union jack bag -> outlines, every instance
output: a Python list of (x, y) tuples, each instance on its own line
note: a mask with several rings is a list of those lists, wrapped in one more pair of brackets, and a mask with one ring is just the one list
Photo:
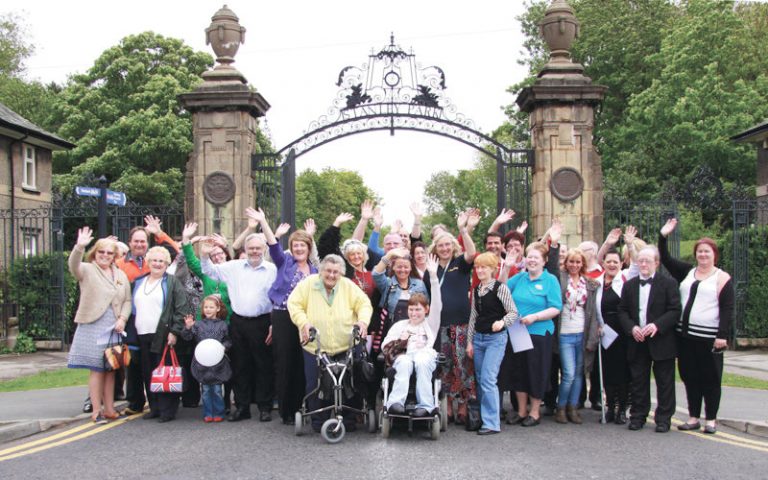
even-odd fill
[(151, 392), (160, 393), (181, 393), (183, 384), (182, 368), (180, 366), (175, 351), (172, 346), (170, 349), (171, 365), (166, 365), (166, 358), (169, 348), (166, 344), (161, 360), (158, 365), (152, 372), (150, 387)]

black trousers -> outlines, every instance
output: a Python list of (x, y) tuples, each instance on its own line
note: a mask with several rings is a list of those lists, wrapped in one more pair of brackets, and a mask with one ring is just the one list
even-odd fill
[(544, 405), (552, 410), (555, 410), (557, 406), (557, 399), (559, 392), (557, 387), (560, 382), (560, 367), (561, 365), (559, 353), (553, 353), (552, 358), (552, 362), (550, 366), (549, 376), (550, 380), (550, 388), (544, 396), (543, 401)]
[(650, 410), (650, 374), (652, 369), (656, 381), (657, 397), (657, 406), (654, 419), (657, 425), (661, 424), (670, 425), (671, 418), (675, 411), (675, 395), (674, 382), (675, 358), (666, 360), (654, 361), (651, 357), (646, 343), (637, 343), (634, 358), (629, 360), (629, 365), (632, 376), (631, 385), (632, 405), (630, 409), (630, 421), (638, 423), (644, 423)]
[[(178, 409), (180, 397), (180, 393), (153, 393), (150, 389), (152, 370), (159, 364), (162, 357), (162, 353), (151, 353), (151, 345), (155, 334), (138, 335), (140, 350), (140, 358), (142, 377), (151, 413), (156, 414), (163, 418), (175, 418)], [(170, 353), (166, 358), (165, 365), (171, 365)]]
[(714, 340), (710, 339), (694, 339), (678, 337), (678, 366), (681, 378), (685, 386), (689, 413), (690, 417), (701, 418), (702, 399), (705, 404), (705, 414), (707, 420), (716, 420), (719, 408), (721, 393), (721, 386), (723, 367), (723, 353), (716, 354), (712, 352)]
[(131, 349), (131, 360), (126, 372), (126, 399), (128, 403), (128, 408), (138, 412), (142, 411), (146, 400), (144, 391), (145, 387), (143, 377), (141, 359), (141, 350), (137, 349)]
[(272, 313), (272, 345), (274, 361), (276, 392), (279, 405), (279, 413), (283, 419), (293, 419), (295, 412), (299, 410), (304, 395), (305, 387), (303, 356), (298, 329), (292, 322), (288, 311), (275, 309)]
[(200, 385), (198, 381), (191, 375), (191, 366), (194, 355), (191, 353), (187, 353), (183, 354), (179, 354), (178, 358), (183, 368), (183, 372), (184, 376), (183, 380), (184, 384), (181, 399), (183, 407), (194, 408), (198, 406), (201, 398)]
[(233, 388), (236, 408), (246, 412), (250, 412), (250, 405), (252, 397), (261, 411), (271, 411), (274, 388), (274, 376), (272, 350), (265, 342), (269, 333), (270, 321), (270, 314), (266, 314), (255, 317), (244, 317), (235, 313), (231, 315), (230, 334), (232, 345)]

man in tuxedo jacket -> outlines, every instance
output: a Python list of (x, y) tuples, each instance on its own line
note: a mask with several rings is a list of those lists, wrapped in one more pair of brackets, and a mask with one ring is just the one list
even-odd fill
[(626, 282), (623, 287), (619, 309), (619, 317), (624, 333), (633, 338), (628, 347), (628, 360), (632, 377), (631, 388), (630, 430), (640, 430), (644, 425), (650, 409), (650, 373), (652, 367), (656, 382), (658, 403), (655, 413), (656, 432), (664, 433), (669, 431), (671, 418), (675, 411), (675, 369), (676, 343), (674, 329), (682, 311), (677, 281), (657, 272), (660, 260), (659, 251), (655, 246), (649, 246), (639, 251), (637, 259), (640, 275)]

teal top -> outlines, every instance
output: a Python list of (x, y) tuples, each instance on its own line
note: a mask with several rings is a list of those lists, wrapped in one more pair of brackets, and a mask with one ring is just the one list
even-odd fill
[[(191, 243), (182, 245), (183, 251), (189, 270), (203, 282), (203, 293), (204, 297), (214, 294), (219, 294), (228, 312), (225, 321), (229, 325), (232, 312), (232, 308), (230, 303), (227, 286), (225, 282), (213, 279), (203, 273), (199, 259), (196, 257)], [(201, 320), (201, 313), (199, 309), (196, 313), (196, 319)], [(202, 298), (201, 300), (201, 309), (202, 307)]]
[[(539, 312), (551, 307), (562, 310), (562, 297), (560, 284), (558, 279), (547, 271), (543, 271), (540, 277), (532, 281), (527, 271), (522, 271), (508, 280), (507, 284), (519, 313), (520, 317)], [(552, 319), (544, 321), (537, 321), (527, 326), (529, 334), (542, 336), (547, 333), (554, 334), (554, 323)]]

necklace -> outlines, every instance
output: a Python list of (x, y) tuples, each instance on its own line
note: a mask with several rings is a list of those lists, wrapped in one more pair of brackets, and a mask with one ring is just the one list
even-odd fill
[(147, 286), (150, 282), (150, 278), (148, 277), (143, 286), (144, 293), (147, 297), (148, 296), (154, 291), (161, 282), (162, 279), (158, 279), (154, 284), (151, 289), (147, 290)]

